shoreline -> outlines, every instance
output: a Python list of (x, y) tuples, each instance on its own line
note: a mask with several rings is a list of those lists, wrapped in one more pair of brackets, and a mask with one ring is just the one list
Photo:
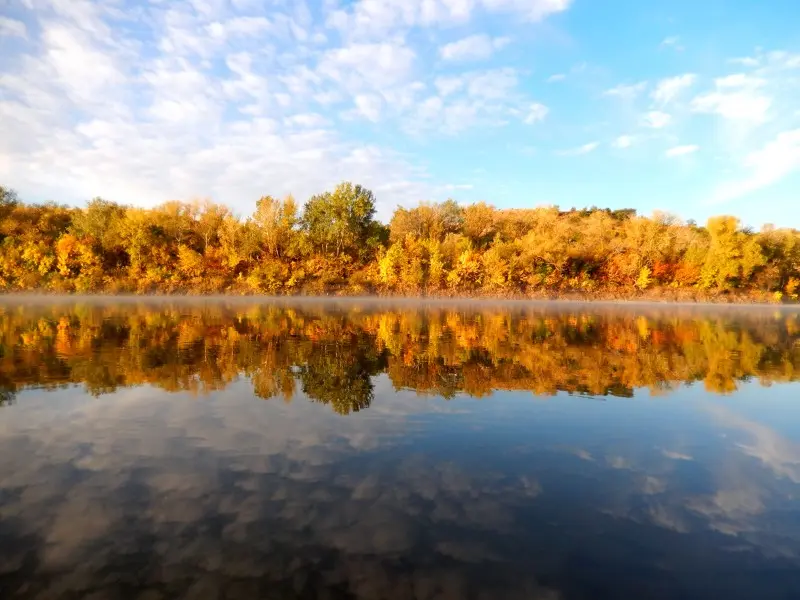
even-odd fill
[(219, 293), (215, 294), (159, 293), (142, 294), (130, 293), (98, 293), (84, 294), (41, 291), (0, 292), (0, 305), (15, 305), (22, 301), (37, 304), (48, 304), (70, 302), (98, 302), (143, 303), (168, 301), (184, 303), (225, 302), (241, 304), (282, 303), (300, 304), (362, 303), (392, 305), (402, 304), (425, 305), (479, 305), (496, 304), (510, 306), (578, 306), (582, 305), (627, 307), (726, 308), (753, 308), (779, 310), (800, 310), (800, 302), (768, 302), (742, 297), (729, 297), (696, 299), (655, 297), (608, 297), (589, 295), (572, 294), (553, 297), (514, 295), (408, 295), (386, 294), (359, 295), (355, 294), (317, 294), (271, 295)]

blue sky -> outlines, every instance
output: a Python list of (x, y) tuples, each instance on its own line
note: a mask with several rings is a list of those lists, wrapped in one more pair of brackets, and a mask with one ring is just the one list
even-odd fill
[(377, 194), (380, 217), (387, 220), (395, 206), (452, 197), (461, 202), (485, 200), (499, 207), (531, 207), (539, 205), (633, 207), (645, 215), (660, 209), (703, 222), (711, 214), (734, 214), (750, 225), (800, 226), (800, 4), (795, 1), (473, 0), (13, 0), (0, 4), (0, 180), (29, 200), (53, 199), (78, 205), (96, 196), (149, 207), (169, 199), (214, 198), (246, 216), (261, 195), (294, 193), (300, 201), (345, 179), (365, 184)]

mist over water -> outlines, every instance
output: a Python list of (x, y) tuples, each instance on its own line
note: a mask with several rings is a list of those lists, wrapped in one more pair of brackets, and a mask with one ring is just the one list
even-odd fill
[(295, 300), (26, 297), (0, 301), (0, 595), (4, 598), (678, 598), (790, 598), (800, 594), (800, 385), (800, 313), (789, 309), (639, 305)]

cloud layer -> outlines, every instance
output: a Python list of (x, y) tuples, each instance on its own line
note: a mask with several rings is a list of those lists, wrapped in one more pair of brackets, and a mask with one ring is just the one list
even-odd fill
[[(794, 49), (757, 49), (740, 39), (737, 54), (707, 53), (704, 45), (679, 32), (653, 32), (649, 47), (627, 48), (616, 25), (599, 44), (637, 54), (652, 73), (593, 52), (594, 35), (581, 24), (594, 21), (591, 4), (564, 0), (268, 0), (180, 0), (172, 2), (65, 0), (27, 0), (13, 4), (0, 18), (0, 123), (0, 180), (33, 200), (54, 199), (78, 204), (96, 195), (139, 205), (208, 196), (249, 214), (260, 195), (293, 193), (302, 200), (345, 179), (361, 182), (377, 193), (380, 217), (386, 219), (397, 204), (447, 198), (455, 185), (470, 185), (469, 200), (486, 199), (501, 204), (605, 203), (603, 198), (581, 197), (578, 188), (555, 186), (589, 161), (604, 165), (600, 174), (588, 170), (582, 177), (610, 201), (636, 203), (638, 198), (619, 198), (619, 178), (634, 168), (657, 189), (665, 189), (676, 172), (692, 176), (679, 196), (688, 198), (686, 207), (660, 206), (665, 209), (695, 209), (700, 198), (722, 203), (775, 188), (799, 172), (792, 135), (800, 125), (795, 99), (800, 91), (800, 54)], [(702, 147), (693, 164), (664, 161), (675, 148)], [(784, 157), (776, 167), (763, 166), (777, 147)], [(514, 177), (492, 163), (499, 155)], [(531, 199), (526, 194), (535, 184), (544, 187)]]
[[(442, 196), (449, 181), (432, 182), (425, 161), (404, 156), (392, 143), (376, 143), (358, 131), (371, 124), (407, 131), (457, 131), (500, 119), (539, 120), (547, 113), (529, 111), (532, 99), (517, 91), (518, 76), (514, 69), (450, 70), (444, 94), (435, 73), (424, 65), (432, 54), (457, 65), (483, 59), (506, 46), (510, 39), (477, 34), (447, 41), (440, 28), (466, 24), (483, 15), (538, 22), (569, 7), (568, 0), (411, 0), (364, 0), (349, 5), (327, 0), (319, 4), (197, 0), (163, 3), (47, 0), (23, 5), (15, 16), (0, 19), (0, 31), (13, 38), (14, 59), (0, 76), (0, 117), (6, 130), (0, 145), (0, 179), (29, 193), (79, 201), (98, 193), (122, 202), (151, 204), (173, 198), (208, 195), (248, 211), (260, 194), (295, 192), (301, 199), (347, 178), (372, 186), (386, 209), (403, 200)], [(411, 33), (427, 31), (442, 42), (410, 44)]]

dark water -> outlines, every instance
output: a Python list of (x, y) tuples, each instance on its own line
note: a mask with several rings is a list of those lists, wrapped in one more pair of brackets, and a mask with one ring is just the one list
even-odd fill
[(517, 304), (254, 303), (245, 301), (73, 303), (6, 300), (0, 311), (0, 598), (364, 598), (477, 599), (800, 598), (800, 315), (793, 311)]

